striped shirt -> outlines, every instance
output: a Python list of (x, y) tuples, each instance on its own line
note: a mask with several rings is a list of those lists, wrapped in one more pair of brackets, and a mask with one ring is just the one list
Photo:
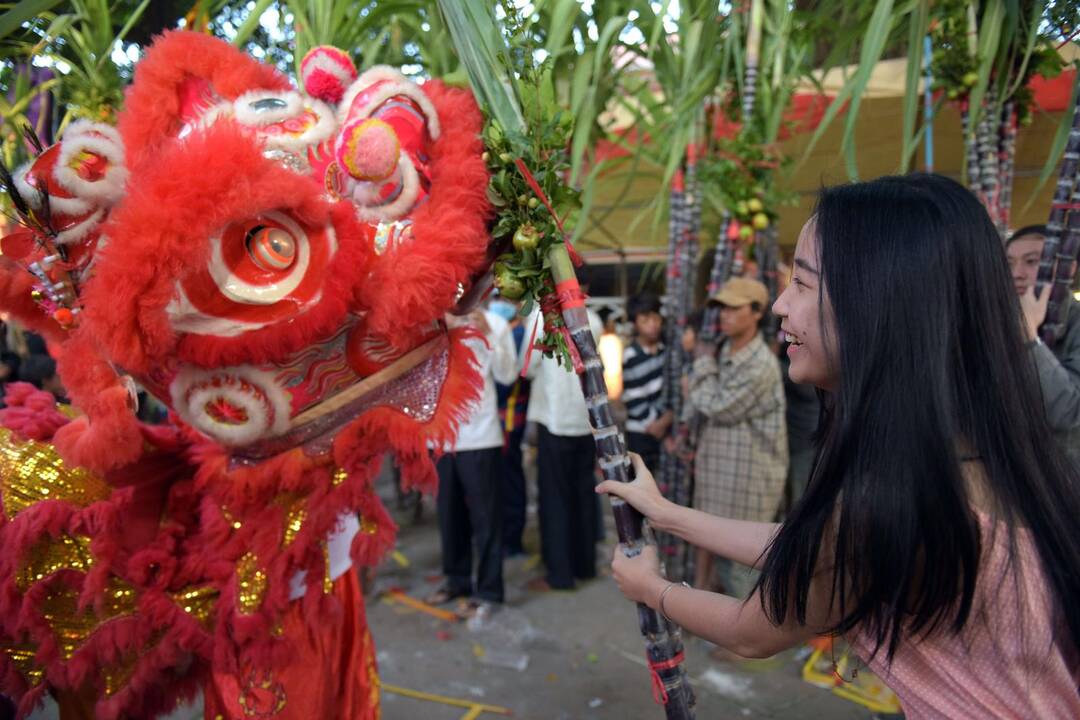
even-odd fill
[(663, 346), (659, 344), (654, 352), (650, 354), (636, 341), (624, 350), (622, 371), (623, 387), (622, 400), (626, 406), (627, 414), (626, 428), (628, 432), (644, 433), (649, 424), (655, 421), (663, 414), (662, 395), (665, 354)]

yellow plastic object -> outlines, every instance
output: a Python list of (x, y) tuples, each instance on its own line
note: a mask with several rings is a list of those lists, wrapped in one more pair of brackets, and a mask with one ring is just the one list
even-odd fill
[[(834, 647), (831, 640), (826, 639), (820, 643), (815, 643), (815, 649), (804, 665), (802, 675), (806, 682), (828, 689), (835, 695), (856, 703), (877, 713), (898, 714), (902, 712), (899, 700), (877, 675), (859, 664), (846, 645), (841, 649)], [(837, 666), (833, 669), (833, 657)], [(852, 669), (858, 667), (857, 672)]]
[(512, 715), (512, 711), (508, 708), (478, 703), (468, 700), (449, 697), (436, 694), (404, 688), (380, 682), (380, 687), (382, 691), (389, 693), (435, 703), (456, 707), (467, 708), (467, 713), (463, 715), (461, 720), (474, 720), (483, 713), (488, 713), (497, 715), (508, 716)]

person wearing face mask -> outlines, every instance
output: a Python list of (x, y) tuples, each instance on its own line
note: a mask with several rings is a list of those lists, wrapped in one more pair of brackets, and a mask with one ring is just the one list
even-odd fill
[[(715, 345), (697, 340), (690, 377), (688, 399), (694, 410), (704, 417), (696, 445), (693, 507), (707, 513), (751, 521), (768, 521), (774, 519), (782, 499), (788, 466), (784, 389), (778, 360), (763, 340), (759, 330), (768, 300), (768, 290), (760, 281), (742, 277), (729, 279), (709, 301), (720, 305), (720, 330), (725, 340), (718, 353)], [(750, 567), (720, 557), (717, 572), (724, 590), (739, 598), (748, 596), (758, 576)], [(698, 547), (694, 584), (706, 586), (712, 569), (712, 552)]]
[(870, 669), (899, 696), (906, 718), (1080, 718), (1080, 545), (1076, 541), (1076, 518), (1080, 516), (1080, 476), (1050, 434), (1006, 260), (996, 228), (980, 201), (961, 184), (939, 175), (914, 174), (825, 189), (797, 242), (793, 281), (773, 305), (790, 339), (791, 378), (823, 389), (824, 413), (813, 470), (806, 492), (783, 524), (732, 520), (681, 507), (664, 499), (640, 458), (634, 458), (636, 479), (631, 483), (603, 482), (597, 490), (619, 496), (646, 516), (652, 526), (762, 571), (748, 601), (668, 582), (660, 574), (653, 546), (630, 559), (618, 548), (611, 563), (614, 577), (625, 597), (651, 606), (691, 632), (743, 656), (765, 657), (822, 635), (843, 635)]
[(1034, 290), (1047, 229), (1042, 225), (1032, 225), (1020, 229), (1011, 235), (1005, 246), (1015, 290), (1020, 299), (1028, 342), (1037, 367), (1042, 398), (1050, 425), (1056, 437), (1074, 464), (1080, 468), (1080, 327), (1080, 312), (1074, 299), (1069, 297), (1065, 333), (1049, 348), (1039, 338), (1039, 330), (1045, 319), (1050, 293), (1047, 287), (1037, 299)]

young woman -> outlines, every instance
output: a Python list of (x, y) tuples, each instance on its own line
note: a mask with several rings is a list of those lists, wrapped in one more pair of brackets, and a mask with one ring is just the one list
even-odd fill
[(638, 479), (627, 486), (605, 481), (597, 490), (622, 497), (648, 517), (652, 525), (716, 553), (762, 569), (762, 578), (748, 602), (667, 582), (659, 576), (652, 548), (630, 560), (617, 550), (612, 564), (616, 580), (627, 598), (650, 605), (701, 636), (743, 656), (767, 656), (821, 634), (843, 634), (899, 696), (908, 718), (1080, 718), (1077, 649), (1080, 645), (1080, 482), (1050, 437), (1001, 241), (984, 209), (963, 186), (937, 175), (912, 175), (826, 189), (798, 240), (792, 282), (773, 306), (789, 336), (792, 380), (816, 384), (825, 393), (819, 448), (807, 492), (783, 525), (725, 520), (666, 502), (645, 467), (635, 458)]

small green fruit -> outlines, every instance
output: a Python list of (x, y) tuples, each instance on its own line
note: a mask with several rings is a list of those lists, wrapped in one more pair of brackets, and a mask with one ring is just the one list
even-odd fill
[(524, 285), (511, 271), (504, 269), (495, 275), (495, 285), (501, 295), (508, 300), (517, 300), (524, 296), (525, 290)]
[(745, 240), (749, 240), (753, 236), (754, 232), (753, 228), (748, 225), (744, 225), (739, 228), (739, 235), (740, 239)]
[(526, 224), (519, 227), (515, 233), (512, 240), (513, 246), (517, 251), (534, 250), (538, 247), (539, 241), (539, 234), (535, 228), (530, 224)]
[(769, 227), (770, 221), (768, 216), (762, 212), (758, 212), (753, 216), (752, 223), (754, 228), (758, 230), (763, 230)]
[(757, 198), (751, 198), (747, 203), (748, 208), (750, 212), (756, 213), (760, 213), (763, 209), (763, 205), (761, 201)]
[(962, 78), (962, 82), (965, 86), (969, 87), (973, 87), (978, 81), (978, 74), (975, 72), (967, 72)]

